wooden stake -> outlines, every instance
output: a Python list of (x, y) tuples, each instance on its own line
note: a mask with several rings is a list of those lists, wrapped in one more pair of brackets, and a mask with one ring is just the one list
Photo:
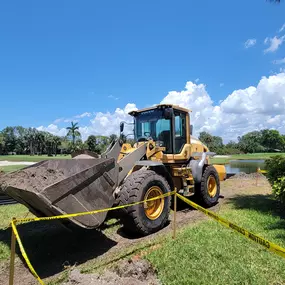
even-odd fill
[(176, 239), (176, 220), (177, 204), (177, 196), (176, 194), (177, 190), (175, 187), (174, 200), (174, 209), (173, 224), (173, 237), (171, 238)]
[[(10, 264), (10, 270), (9, 281), (9, 285), (13, 285), (14, 283), (14, 273), (15, 257), (15, 246), (16, 240), (15, 235), (13, 229), (10, 230), (12, 230), (11, 239), (11, 247)], [(13, 219), (14, 221), (14, 218)]]
[(256, 179), (256, 187), (258, 184), (258, 176), (260, 168), (257, 168)]

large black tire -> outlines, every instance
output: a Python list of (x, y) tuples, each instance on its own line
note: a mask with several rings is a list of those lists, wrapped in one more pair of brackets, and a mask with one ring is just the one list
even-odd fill
[[(159, 187), (162, 193), (166, 193), (170, 192), (170, 187), (168, 183), (165, 178), (159, 175), (155, 171), (142, 169), (131, 174), (126, 180), (123, 185), (118, 197), (119, 205), (123, 205), (144, 200), (146, 194), (149, 189), (154, 186)], [(141, 204), (124, 208), (122, 209), (120, 214), (122, 223), (123, 223), (124, 227), (128, 232), (137, 233), (141, 235), (147, 235), (156, 232), (165, 226), (168, 221), (170, 209), (171, 201), (171, 197), (169, 196), (164, 198), (164, 202), (163, 209), (161, 213), (157, 218), (153, 219), (148, 218), (144, 208), (144, 204)]]
[[(205, 168), (202, 176), (201, 183), (196, 184), (195, 187), (195, 196), (198, 200), (199, 203), (206, 207), (210, 207), (216, 204), (217, 204), (218, 200), (220, 196), (220, 182), (218, 174), (216, 170), (213, 166), (210, 165)], [(211, 188), (208, 182), (209, 180), (215, 182), (216, 190), (212, 192), (212, 196), (211, 193)]]

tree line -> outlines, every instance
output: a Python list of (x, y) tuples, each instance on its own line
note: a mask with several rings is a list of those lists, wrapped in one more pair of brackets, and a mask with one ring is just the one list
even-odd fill
[[(10, 126), (3, 129), (0, 133), (0, 154), (14, 154), (47, 155), (68, 154), (78, 150), (87, 149), (99, 154), (103, 152), (106, 148), (113, 140), (117, 139), (117, 135), (113, 134), (109, 136), (93, 135), (88, 136), (87, 140), (83, 141), (79, 129), (78, 123), (71, 122), (71, 126), (67, 127), (67, 136), (57, 136), (45, 131), (41, 131), (34, 128), (25, 128), (21, 126)], [(233, 141), (224, 144), (221, 136), (214, 136), (207, 132), (201, 132), (199, 136), (200, 140), (207, 145), (210, 150), (219, 154), (229, 154), (252, 153), (285, 151), (285, 135), (280, 134), (277, 130), (264, 129), (260, 131), (254, 131), (238, 137), (237, 142)], [(126, 142), (133, 144), (135, 140), (124, 138)]]
[(218, 136), (213, 136), (206, 132), (201, 132), (199, 136), (200, 140), (207, 145), (210, 150), (219, 154), (230, 154), (251, 153), (274, 152), (285, 152), (285, 135), (280, 134), (278, 130), (264, 129), (265, 130), (255, 131), (249, 132), (244, 135), (237, 138), (237, 142), (231, 141), (224, 145), (222, 137)]
[(67, 136), (57, 136), (45, 131), (41, 131), (34, 128), (25, 128), (21, 126), (9, 126), (0, 131), (0, 154), (18, 154), (41, 155), (47, 155), (51, 156), (59, 154), (68, 154), (78, 150), (87, 149), (99, 154), (103, 152), (113, 139), (114, 141), (117, 137), (114, 133), (110, 136), (99, 136), (91, 135), (83, 142), (79, 129), (78, 123), (74, 123), (72, 122), (70, 127), (67, 127)]

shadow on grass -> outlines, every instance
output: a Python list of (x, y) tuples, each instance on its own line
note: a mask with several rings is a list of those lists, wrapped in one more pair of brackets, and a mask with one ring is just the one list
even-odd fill
[[(142, 240), (146, 238), (149, 239), (151, 239), (156, 236), (157, 232), (151, 233), (147, 235), (143, 235), (139, 233), (135, 232), (133, 232), (129, 230), (123, 226), (117, 230), (117, 234), (124, 238), (128, 239), (129, 240)], [(170, 225), (171, 221), (169, 219), (164, 226), (159, 230), (162, 230), (166, 228)]]
[(233, 204), (236, 209), (252, 209), (267, 214), (271, 214), (277, 216), (278, 216), (283, 219), (285, 219), (285, 205), (282, 205), (279, 201), (275, 200), (273, 196), (271, 195), (266, 195), (256, 194), (254, 195), (236, 196), (229, 199), (229, 203)]
[[(55, 221), (44, 221), (42, 222), (28, 223), (17, 226), (18, 231), (27, 254), (32, 264), (40, 277), (45, 278), (53, 275), (62, 271), (65, 266), (79, 265), (89, 260), (97, 257), (103, 254), (118, 243), (105, 236), (102, 232), (97, 230), (73, 231), (67, 229)], [(5, 243), (10, 247), (11, 232), (11, 228), (9, 228), (0, 230), (0, 241)], [(18, 248), (17, 246), (17, 253), (21, 258), (25, 265), (26, 264)]]
[[(248, 209), (257, 211), (266, 215), (272, 215), (281, 218), (274, 223), (268, 224), (265, 229), (272, 230), (285, 229), (285, 205), (282, 205), (279, 201), (275, 200), (272, 195), (266, 195), (254, 194), (256, 195), (237, 196), (229, 199), (229, 203), (230, 203), (237, 209)], [(275, 237), (285, 238), (285, 235), (278, 235)]]

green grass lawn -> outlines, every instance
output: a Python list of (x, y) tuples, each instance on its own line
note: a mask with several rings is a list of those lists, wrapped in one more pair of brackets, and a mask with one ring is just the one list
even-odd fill
[[(164, 241), (159, 249), (151, 252), (146, 257), (153, 265), (157, 269), (159, 278), (163, 284), (260, 284), (285, 284), (285, 259), (282, 258), (268, 251), (262, 247), (226, 228), (214, 221), (206, 221), (193, 226), (189, 226), (178, 232), (177, 240), (172, 240), (170, 237)], [(232, 201), (231, 207), (218, 213), (222, 216), (253, 232), (278, 244), (285, 247), (285, 221), (272, 209), (276, 209), (276, 203), (269, 196), (257, 195), (252, 196), (236, 198)]]
[(32, 156), (28, 155), (0, 155), (0, 161), (6, 160), (9, 161), (23, 161), (34, 162), (38, 162), (43, 160), (56, 159), (67, 159), (72, 157), (69, 155), (60, 155), (49, 157), (51, 156), (43, 155), (36, 155)]
[(21, 169), (25, 167), (25, 165), (12, 165), (8, 166), (2, 166), (0, 167), (0, 171), (3, 171), (7, 173), (15, 171)]
[[(213, 158), (211, 159), (211, 163), (215, 163), (222, 164), (227, 163), (231, 160), (239, 159), (241, 160), (250, 159), (248, 160), (257, 159), (265, 159), (271, 157), (269, 156), (274, 156), (279, 154), (285, 157), (285, 153), (253, 153), (255, 154), (250, 154), (232, 155), (228, 157), (217, 158)], [(72, 157), (69, 155), (59, 155), (51, 157), (50, 157), (46, 155), (39, 156), (37, 155), (33, 156), (27, 155), (0, 155), (0, 161), (2, 160), (15, 161), (23, 161), (38, 162), (43, 160), (52, 159), (67, 159)]]
[[(128, 258), (134, 255), (138, 255), (149, 260), (157, 271), (159, 279), (166, 285), (187, 284), (272, 284), (285, 284), (285, 259), (270, 252), (261, 246), (226, 228), (211, 219), (199, 221), (195, 224), (187, 225), (178, 230), (176, 239), (172, 240), (171, 233), (156, 235), (151, 239), (140, 241), (128, 247), (123, 247), (98, 263), (95, 258), (78, 266), (84, 272), (94, 272), (115, 264), (123, 258)], [(241, 195), (230, 200), (227, 204), (222, 205), (219, 215), (285, 248), (285, 220), (281, 217), (285, 217), (285, 210), (269, 195), (262, 195), (257, 192), (253, 194)], [(21, 205), (11, 205), (9, 206), (0, 206), (0, 261), (8, 263), (9, 255), (9, 242), (2, 240), (9, 238), (4, 230), (13, 216), (22, 217), (27, 213), (27, 208)], [(30, 228), (35, 232), (45, 230), (49, 239), (58, 234), (52, 231), (52, 227), (44, 230), (39, 223)], [(32, 248), (34, 243), (33, 239), (34, 235), (29, 236), (25, 241), (26, 246)], [(112, 219), (106, 224), (114, 224), (117, 230), (116, 220)], [(61, 277), (66, 279), (67, 274), (64, 270)], [(63, 281), (55, 281), (49, 284), (61, 284)], [(103, 230), (107, 236), (109, 230)], [(91, 237), (90, 243), (94, 243)]]
[[(0, 261), (3, 260), (8, 260), (10, 257), (10, 246), (9, 242), (6, 241), (7, 237), (4, 233), (6, 228), (9, 227), (11, 221), (13, 217), (23, 217), (28, 213), (28, 209), (23, 205), (19, 204), (16, 204), (12, 205), (6, 205), (0, 206), (0, 257)], [(31, 215), (30, 213), (29, 218)]]
[(249, 160), (262, 159), (266, 159), (272, 156), (279, 155), (285, 156), (285, 153), (254, 153), (252, 154), (248, 154), (232, 155), (228, 156), (230, 157), (211, 158), (211, 160), (210, 160), (212, 164), (223, 164), (227, 163), (231, 160)]
[[(157, 271), (159, 278), (163, 285), (214, 284), (285, 284), (285, 259), (269, 251), (263, 247), (208, 218), (191, 225), (186, 225), (178, 231), (176, 240), (172, 239), (171, 233), (164, 235), (157, 235), (152, 239), (136, 243), (132, 246), (118, 250), (115, 254), (98, 262), (92, 261), (79, 267), (84, 273), (100, 272), (106, 268), (112, 266), (124, 258), (139, 257), (148, 259)], [(243, 194), (248, 192), (244, 189), (241, 195), (231, 199), (228, 203), (223, 205), (218, 214), (223, 217), (285, 248), (285, 209), (273, 199), (271, 195), (253, 194)]]

